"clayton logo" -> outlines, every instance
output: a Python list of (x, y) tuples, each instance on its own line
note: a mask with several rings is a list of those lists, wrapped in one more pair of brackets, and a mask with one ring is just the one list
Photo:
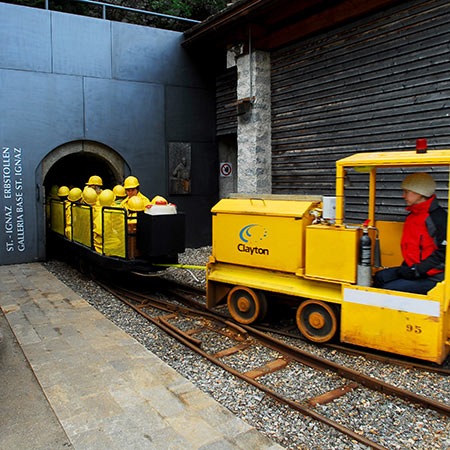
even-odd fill
[[(244, 243), (249, 244), (247, 243), (255, 244), (259, 241), (261, 241), (267, 237), (267, 230), (262, 226), (258, 224), (251, 224), (242, 228), (239, 233), (239, 237)], [(250, 255), (256, 254), (263, 255), (269, 255), (269, 249), (260, 248), (256, 246), (252, 247), (239, 243), (236, 249), (240, 252), (250, 253)]]

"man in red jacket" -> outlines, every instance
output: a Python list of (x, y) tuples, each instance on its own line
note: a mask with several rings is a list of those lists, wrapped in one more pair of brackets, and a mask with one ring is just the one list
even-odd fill
[(394, 267), (378, 271), (374, 278), (374, 287), (398, 291), (402, 291), (421, 294), (425, 294), (444, 278), (447, 225), (447, 212), (438, 203), (434, 193), (436, 186), (434, 179), (428, 173), (416, 173), (407, 176), (402, 182), (403, 196), (407, 205), (406, 209), (409, 213), (405, 221), (401, 242), (401, 248), (404, 261), (400, 267)]

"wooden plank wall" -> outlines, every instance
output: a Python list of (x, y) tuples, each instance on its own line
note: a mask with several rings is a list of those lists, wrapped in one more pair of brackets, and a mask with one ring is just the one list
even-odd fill
[[(450, 148), (450, 2), (446, 0), (409, 1), (361, 20), (272, 53), (272, 171), (273, 193), (293, 193), (335, 195), (335, 161), (351, 154), (363, 151), (414, 150), (416, 138), (427, 138), (429, 149)], [(377, 217), (394, 220), (404, 213), (404, 202), (401, 197), (400, 184), (406, 173), (398, 170), (388, 170), (377, 185)], [(363, 219), (366, 208), (368, 175), (351, 173), (349, 177), (351, 186), (346, 189), (346, 218)], [(438, 198), (447, 199), (448, 175), (441, 169), (432, 173), (438, 181)]]
[(216, 132), (217, 136), (237, 133), (237, 123), (236, 106), (229, 106), (237, 100), (237, 71), (236, 67), (232, 67), (216, 78)]

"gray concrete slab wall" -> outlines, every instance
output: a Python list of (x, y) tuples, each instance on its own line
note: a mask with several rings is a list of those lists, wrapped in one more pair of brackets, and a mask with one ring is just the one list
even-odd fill
[(210, 244), (210, 208), (217, 199), (217, 155), (214, 131), (214, 88), (208, 74), (208, 69), (180, 46), (181, 33), (7, 4), (0, 3), (0, 100), (3, 110), (0, 126), (0, 149), (2, 153), (2, 178), (0, 195), (0, 246), (0, 264), (7, 264), (33, 261), (41, 258), (43, 246), (38, 244), (44, 237), (42, 174), (42, 161), (52, 150), (71, 142), (93, 141), (108, 147), (125, 161), (127, 170), (139, 178), (143, 192), (148, 196), (168, 195), (167, 147), (169, 142), (189, 142), (192, 147), (192, 177), (190, 194), (171, 198), (187, 215), (187, 243), (191, 246)]

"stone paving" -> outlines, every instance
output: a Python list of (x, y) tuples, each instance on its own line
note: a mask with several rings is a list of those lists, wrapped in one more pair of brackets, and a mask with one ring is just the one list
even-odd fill
[(0, 329), (5, 337), (0, 344), (0, 450), (27, 450), (31, 449), (36, 450), (63, 449), (68, 450), (73, 448), (67, 436), (49, 404), (8, 324), (0, 309)]
[[(278, 449), (282, 448), (238, 418), (171, 368), (116, 326), (51, 274), (39, 263), (0, 266), (0, 284), (2, 288), (0, 305), (46, 397), (69, 439), (75, 449), (240, 449)], [(0, 448), (2, 448), (2, 436), (0, 432)]]

